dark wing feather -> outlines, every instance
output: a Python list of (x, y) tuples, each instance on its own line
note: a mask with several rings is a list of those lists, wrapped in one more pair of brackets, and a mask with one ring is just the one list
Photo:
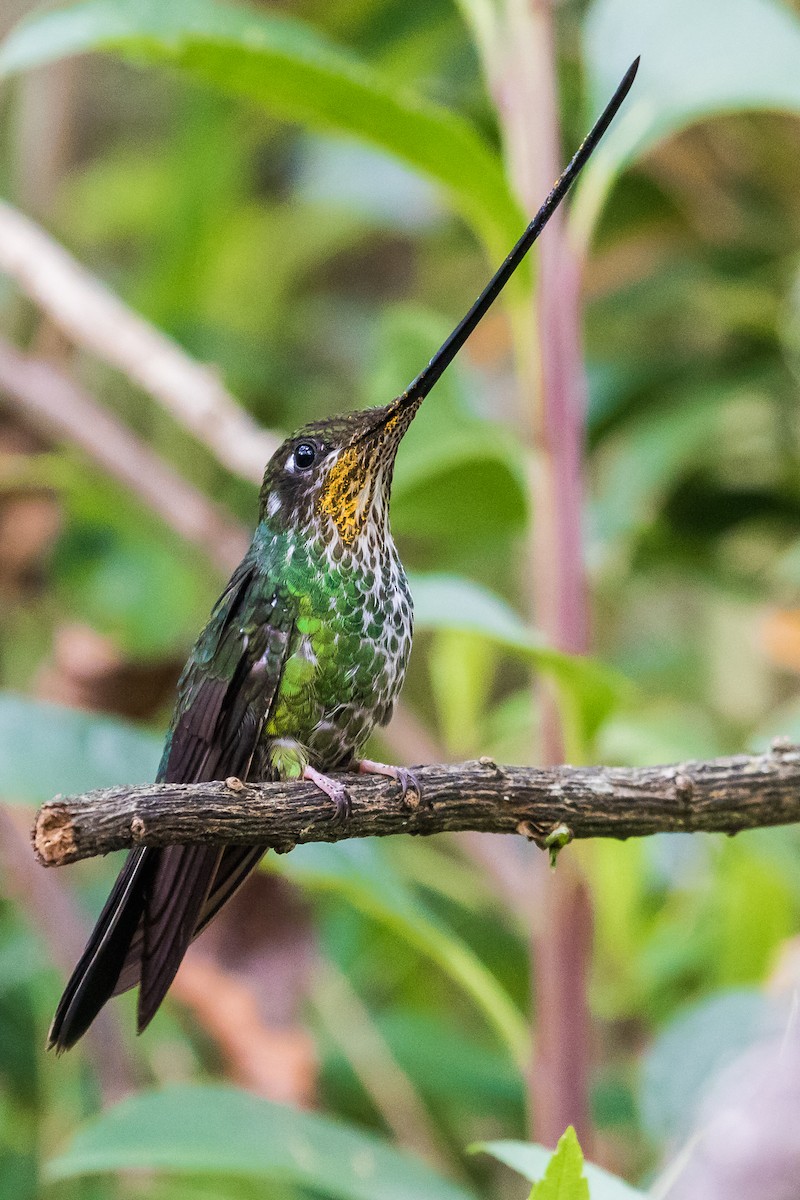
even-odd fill
[(110, 995), (108, 981), (116, 979), (124, 962), (130, 942), (141, 920), (148, 878), (155, 864), (145, 849), (137, 849), (130, 853), (116, 881), (78, 963), (60, 1000), (50, 1029), (48, 1045), (62, 1051), (71, 1047), (85, 1032)]
[(137, 1025), (140, 1033), (153, 1017), (171, 984), (193, 936), (198, 917), (210, 890), (222, 852), (219, 848), (199, 846), (172, 846), (161, 851), (143, 914), (143, 939), (137, 1012)]
[[(50, 1044), (64, 1050), (80, 1037), (104, 1003), (112, 995), (140, 982), (138, 1022), (141, 1031), (152, 1018), (165, 994), (193, 937), (212, 917), (261, 857), (263, 847), (180, 847), (138, 849), (130, 854), (60, 1003), (51, 1029)], [(157, 778), (162, 781), (199, 782), (236, 775), (246, 779), (279, 685), (293, 626), (293, 615), (284, 596), (272, 589), (268, 575), (248, 556), (234, 574), (197, 643), (179, 685), (178, 702)]]
[[(264, 846), (233, 846), (224, 848), (215, 872), (212, 887), (198, 917), (193, 937), (197, 937), (234, 893), (258, 863), (266, 849)], [(144, 936), (142, 923), (140, 920), (112, 994), (118, 995), (137, 985), (140, 978)]]

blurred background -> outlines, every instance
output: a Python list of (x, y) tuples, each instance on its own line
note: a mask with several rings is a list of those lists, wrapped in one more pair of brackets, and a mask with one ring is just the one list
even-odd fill
[[(402, 709), (374, 753), (406, 763), (492, 754), (500, 761), (584, 760), (634, 766), (735, 753), (800, 735), (800, 5), (759, 0), (571, 0), (529, 7), (520, 0), (297, 0), (230, 10), (209, 0), (103, 0), (55, 10), (4, 0), (0, 20), (0, 595), (0, 1195), (15, 1200), (39, 1196), (49, 1170), (57, 1197), (404, 1196), (378, 1180), (364, 1194), (328, 1179), (340, 1149), (333, 1134), (324, 1172), (301, 1178), (268, 1165), (231, 1173), (209, 1147), (242, 1127), (241, 1098), (218, 1085), (337, 1117), (428, 1162), (426, 1196), (522, 1197), (525, 1182), (469, 1143), (504, 1139), (553, 1141), (565, 1087), (587, 1156), (659, 1196), (715, 1196), (671, 1180), (724, 1068), (788, 1025), (800, 969), (800, 837), (795, 829), (585, 845), (565, 852), (554, 884), (541, 852), (520, 840), (472, 836), (312, 846), (274, 857), (195, 948), (146, 1038), (134, 1039), (131, 997), (116, 1002), (79, 1049), (58, 1061), (43, 1051), (49, 1017), (118, 864), (104, 861), (46, 874), (27, 846), (32, 807), (55, 794), (153, 778), (181, 664), (255, 522), (258, 476), (275, 438), (309, 419), (390, 399), (411, 380), (478, 293), (637, 52), (644, 62), (629, 102), (578, 189), (545, 257), (489, 315), (421, 412), (398, 457), (391, 522), (415, 591), (418, 629)], [(772, 1145), (777, 1190), (751, 1186), (740, 1195), (795, 1196), (800, 1167), (797, 1120)], [(529, 1032), (558, 1025), (579, 1059), (565, 1084), (563, 1058), (530, 1060)], [(799, 1097), (773, 1096), (767, 1079), (758, 1111), (798, 1115)], [(208, 1105), (208, 1133), (177, 1132), (179, 1113)], [(97, 1123), (96, 1113), (133, 1095), (128, 1122)], [(583, 540), (558, 541), (553, 510), (582, 525)], [(171, 1169), (134, 1177), (89, 1174), (133, 1165)], [(549, 340), (561, 321), (577, 335), (564, 351)]]

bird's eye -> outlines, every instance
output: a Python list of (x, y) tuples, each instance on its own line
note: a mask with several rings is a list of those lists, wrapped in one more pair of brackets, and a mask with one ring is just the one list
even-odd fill
[(295, 447), (294, 454), (294, 461), (296, 466), (301, 470), (305, 470), (311, 467), (315, 461), (316, 457), (316, 448), (311, 442), (301, 442)]

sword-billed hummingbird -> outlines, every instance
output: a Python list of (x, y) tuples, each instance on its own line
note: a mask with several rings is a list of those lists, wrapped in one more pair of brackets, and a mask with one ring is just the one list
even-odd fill
[[(331, 797), (338, 819), (348, 819), (350, 800), (342, 784), (325, 773), (353, 769), (396, 777), (403, 795), (416, 784), (406, 770), (362, 759), (359, 754), (374, 726), (387, 723), (404, 678), (412, 638), (412, 603), (405, 574), (389, 530), (388, 511), (394, 461), (401, 440), (423, 400), (512, 275), (585, 164), (628, 93), (638, 66), (638, 58), (529, 226), (463, 320), (409, 387), (388, 405), (310, 424), (282, 444), (267, 465), (260, 494), (259, 520), (250, 547), (220, 597), (185, 666), (157, 778), (164, 782), (200, 782), (237, 777), (243, 780), (307, 779)], [(157, 1011), (188, 947), (257, 864), (265, 847), (179, 845), (131, 850), (58, 1006), (48, 1042), (59, 1051), (74, 1045), (109, 998), (138, 984), (138, 1028), (141, 1033)]]

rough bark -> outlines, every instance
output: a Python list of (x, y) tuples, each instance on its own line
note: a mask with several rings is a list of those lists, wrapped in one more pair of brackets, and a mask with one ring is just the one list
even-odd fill
[(500, 766), (487, 758), (455, 765), (428, 765), (413, 772), (422, 790), (423, 804), (404, 804), (395, 780), (361, 775), (342, 776), (353, 801), (352, 817), (346, 825), (333, 820), (331, 802), (311, 784), (298, 782), (243, 785), (239, 780), (187, 785), (153, 784), (102, 789), (77, 797), (57, 797), (40, 809), (33, 834), (34, 849), (43, 865), (60, 865), (134, 845), (262, 843), (282, 853), (303, 842), (406, 833), (425, 835), (463, 830), (519, 834), (555, 848), (574, 838), (643, 836), (660, 832), (738, 832), (746, 829), (800, 821), (800, 748), (777, 740), (766, 754), (645, 768)]

